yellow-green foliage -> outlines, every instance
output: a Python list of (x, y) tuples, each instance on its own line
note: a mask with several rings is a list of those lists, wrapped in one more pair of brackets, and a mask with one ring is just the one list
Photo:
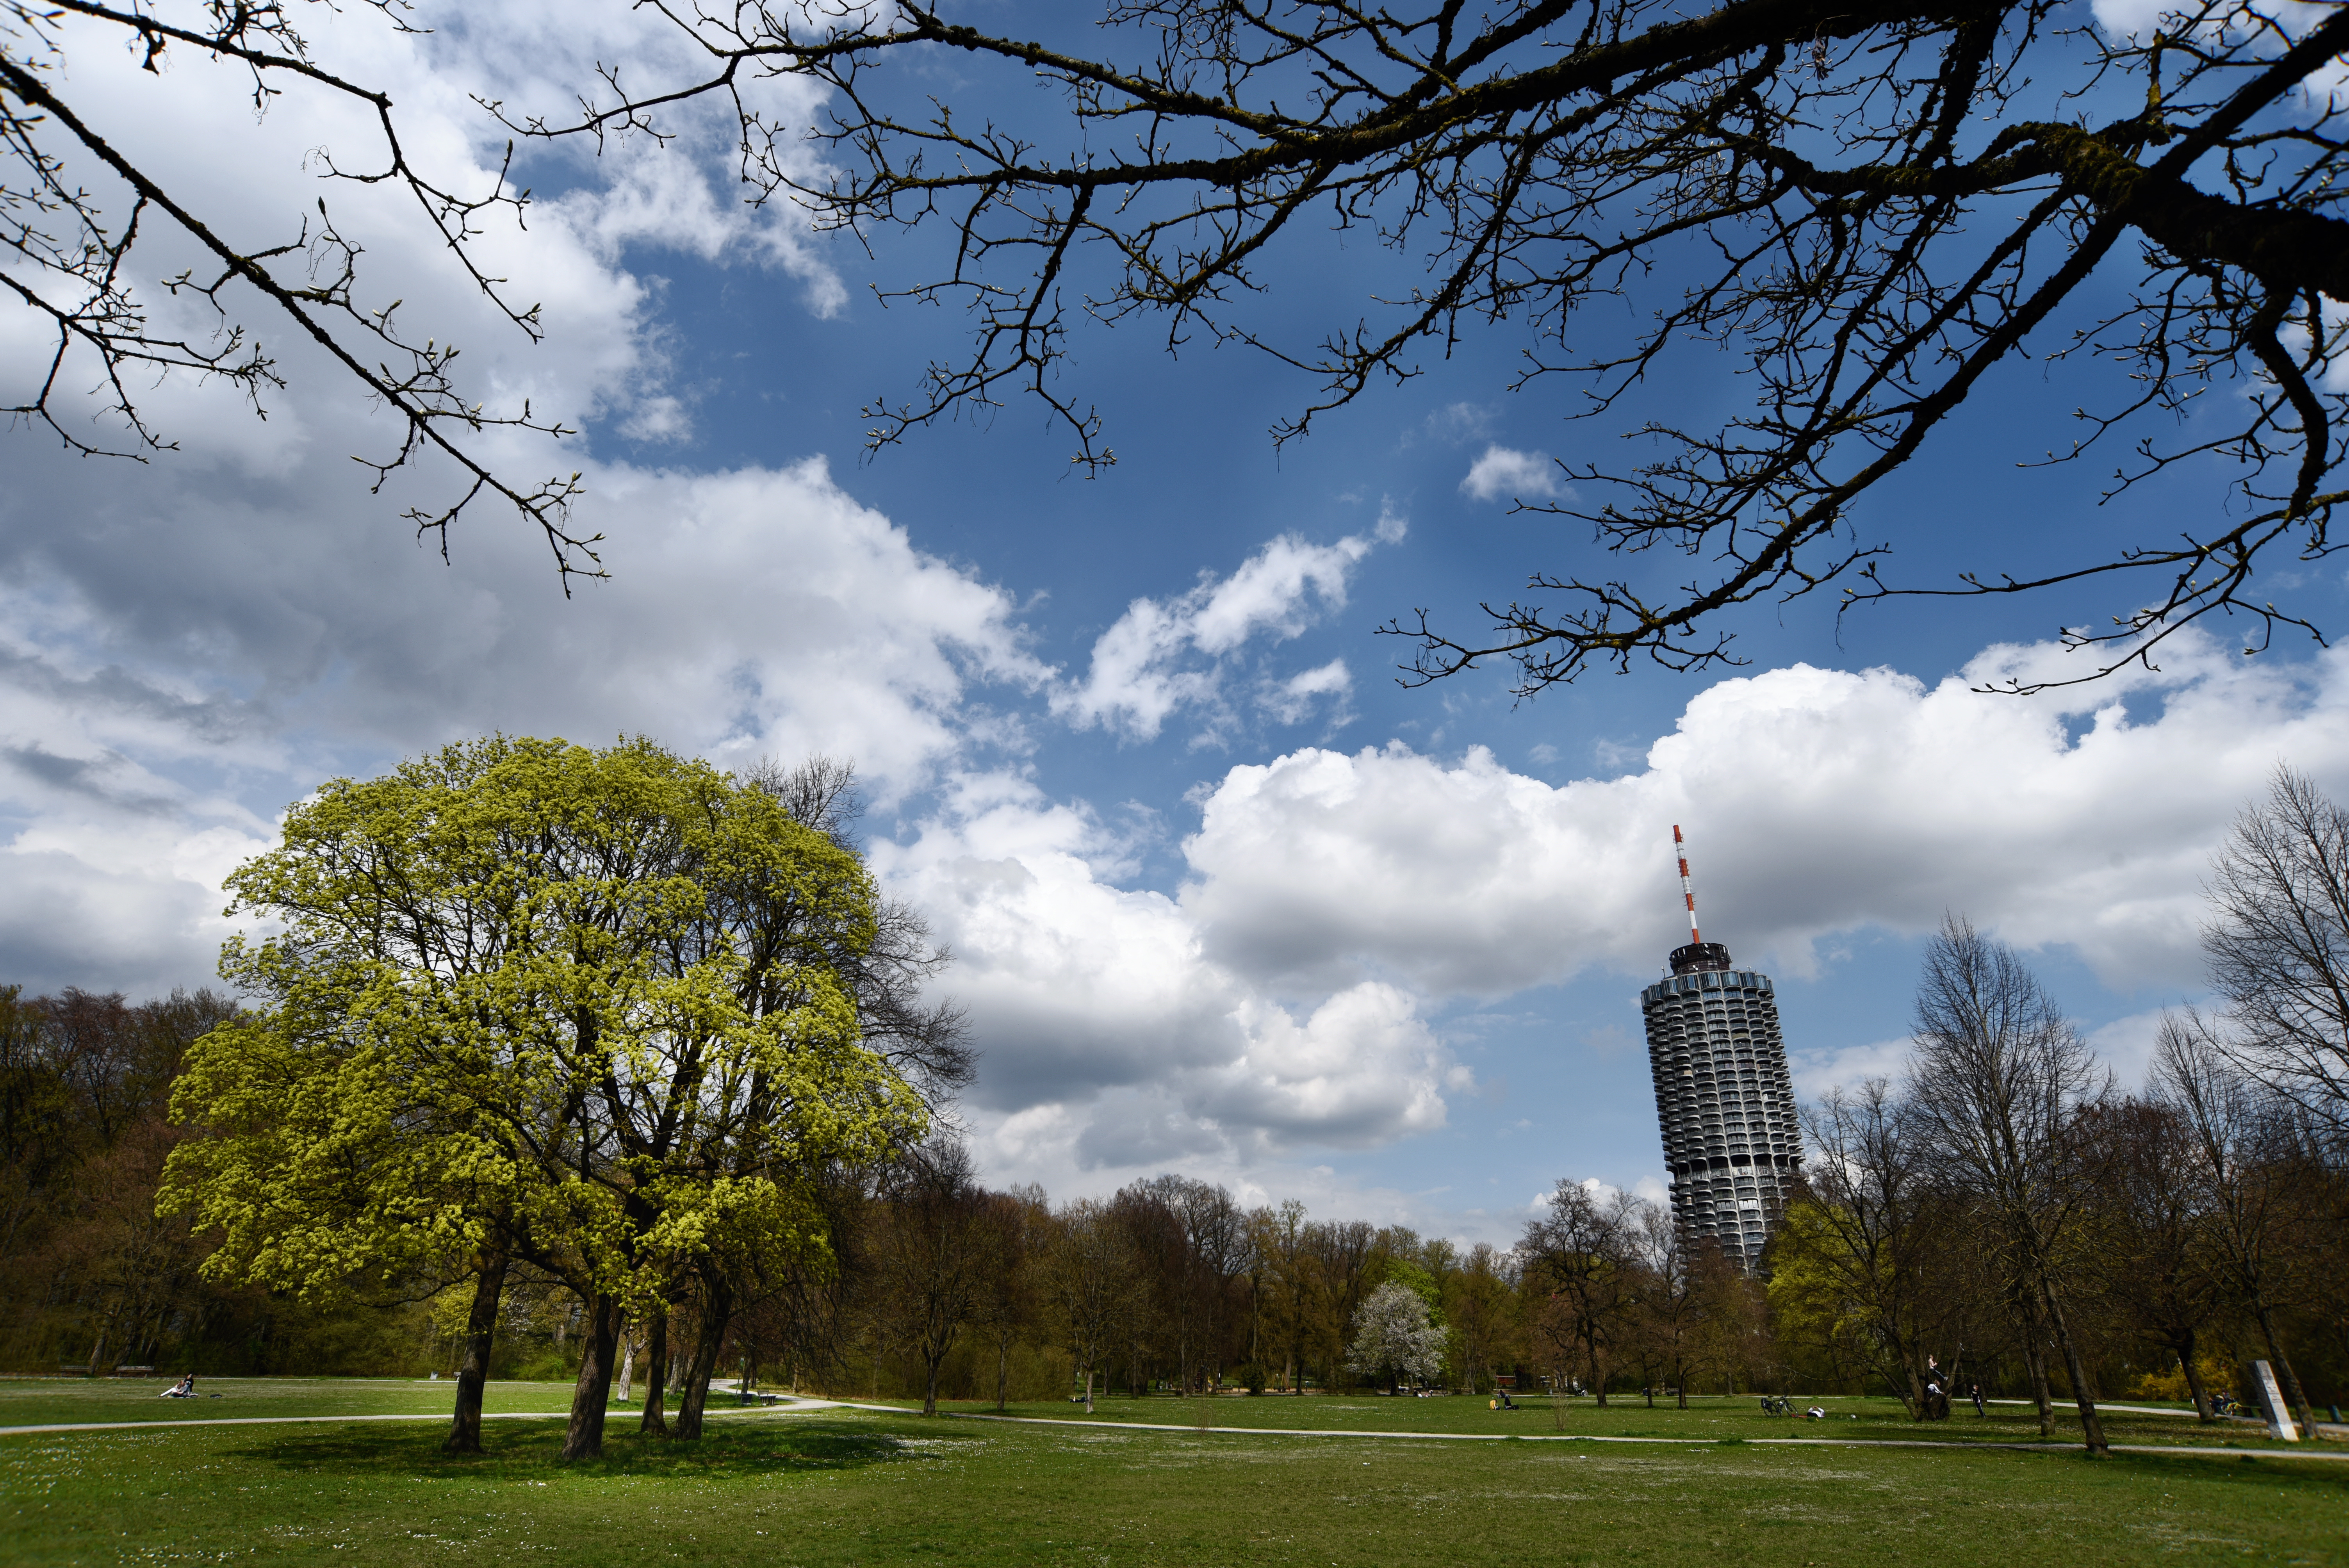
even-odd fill
[[(2167, 1371), (2144, 1373), (2127, 1390), (2133, 1398), (2183, 1402), (2193, 1398), (2183, 1367), (2173, 1358)], [(2197, 1356), (2197, 1368), (2206, 1390), (2227, 1390), (2242, 1385), (2231, 1367), (2219, 1357), (2207, 1352)]]
[(1868, 1305), (1853, 1288), (1883, 1267), (1857, 1255), (1818, 1202), (1800, 1199), (1787, 1205), (1781, 1227), (1772, 1244), (1767, 1298), (1771, 1321), (1783, 1343), (1826, 1352), (1835, 1360), (1855, 1359), (1865, 1365), (1870, 1358), (1869, 1336), (1872, 1326)]
[(866, 1159), (922, 1125), (919, 1099), (861, 1039), (855, 1004), (833, 966), (873, 941), (875, 892), (857, 856), (792, 819), (769, 794), (639, 739), (600, 751), (560, 742), (498, 737), (449, 748), (374, 780), (336, 779), (287, 814), (282, 844), (232, 876), (233, 913), (274, 917), (279, 934), (225, 945), (221, 972), (264, 1005), (216, 1030), (190, 1053), (172, 1113), (200, 1132), (174, 1152), (159, 1202), (225, 1236), (207, 1271), (326, 1298), (358, 1281), (463, 1259), (497, 1232), (561, 1263), (567, 1280), (649, 1302), (682, 1269), (716, 1250), (742, 1260), (821, 1255), (826, 1246), (804, 1179), (825, 1161)]

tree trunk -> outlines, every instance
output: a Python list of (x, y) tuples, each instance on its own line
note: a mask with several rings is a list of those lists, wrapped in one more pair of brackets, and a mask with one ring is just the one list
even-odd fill
[(2313, 1439), (2317, 1436), (2313, 1408), (2275, 1330), (2272, 1309), (2261, 1296), (2254, 1302), (2262, 1336), (2271, 1352), (2271, 1362), (2281, 1379), (2284, 1395), (2307, 1436)]
[(2044, 1345), (2039, 1339), (2036, 1323), (2029, 1326), (2024, 1348), (2026, 1365), (2039, 1417), (2040, 1436), (2051, 1439), (2055, 1433), (2053, 1403), (2046, 1374)]
[(665, 1310), (654, 1315), (648, 1327), (647, 1340), (646, 1387), (639, 1429), (640, 1434), (667, 1436), (665, 1408), (666, 1382), (668, 1360), (667, 1341), (668, 1315)]
[(2104, 1433), (2084, 1366), (2058, 1302), (2051, 1297), (2046, 1306), (2054, 1327), (2083, 1425), (2086, 1451), (2094, 1457), (2109, 1456), (2109, 1444)]
[(2209, 1395), (2195, 1362), (2196, 1337), (2189, 1330), (2173, 1347), (2179, 1356), (2181, 1367), (2200, 1424), (2215, 1424), (2217, 1418), (2212, 1409)]
[(598, 1294), (589, 1304), (583, 1321), (583, 1355), (561, 1459), (569, 1461), (600, 1458), (621, 1311), (616, 1298)]
[(634, 1333), (624, 1330), (622, 1357), (618, 1377), (618, 1389), (616, 1397), (619, 1403), (630, 1402), (633, 1387), (634, 1371), (638, 1336)]
[(444, 1453), (460, 1454), (481, 1453), (481, 1425), (482, 1403), (497, 1316), (510, 1257), (502, 1248), (485, 1249), (480, 1256), (476, 1287), (469, 1315), (463, 1357), (458, 1372), (455, 1409), (450, 1429), (442, 1446)]
[(717, 1365), (730, 1318), (730, 1291), (723, 1286), (712, 1286), (705, 1302), (696, 1349), (687, 1373), (675, 1435), (681, 1439), (693, 1440), (700, 1438), (709, 1383)]
[(1084, 1370), (1084, 1406), (1088, 1415), (1094, 1414), (1093, 1392), (1094, 1370), (1089, 1364)]
[(998, 1413), (1002, 1413), (1006, 1410), (1008, 1392), (1008, 1337), (999, 1336)]
[(926, 1346), (925, 1350), (926, 1379), (926, 1393), (922, 1414), (926, 1417), (936, 1416), (938, 1372), (943, 1352), (933, 1353)]

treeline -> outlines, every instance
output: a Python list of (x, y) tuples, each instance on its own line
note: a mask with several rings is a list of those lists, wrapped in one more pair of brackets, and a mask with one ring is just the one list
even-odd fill
[[(295, 1295), (208, 1278), (200, 1268), (218, 1243), (182, 1216), (157, 1214), (157, 1194), (169, 1152), (186, 1134), (169, 1119), (171, 1095), (187, 1049), (237, 1011), (234, 1002), (207, 988), (135, 1004), (122, 995), (68, 988), (55, 995), (26, 995), (21, 985), (0, 985), (0, 1368), (18, 1372), (109, 1372), (123, 1367), (164, 1367), (214, 1375), (416, 1375), (445, 1368), (456, 1343), (431, 1299), (378, 1294), (361, 1306), (305, 1303)], [(577, 1364), (567, 1341), (573, 1305), (521, 1282), (509, 1300), (499, 1376), (569, 1377)]]
[[(1590, 1184), (1563, 1181), (1512, 1247), (1463, 1246), (1399, 1227), (1311, 1219), (1299, 1202), (1244, 1209), (1221, 1187), (1172, 1174), (1052, 1208), (1039, 1191), (984, 1191), (951, 1144), (913, 1153), (842, 1213), (843, 1262), (823, 1336), (787, 1317), (746, 1319), (738, 1353), (774, 1383), (848, 1395), (988, 1400), (1081, 1398), (1098, 1387), (1128, 1395), (1361, 1390), (1398, 1386), (1355, 1353), (1373, 1293), (1398, 1283), (1424, 1303), (1441, 1350), (1423, 1380), (1463, 1393), (1553, 1388), (1597, 1399), (1746, 1393), (1892, 1394), (1920, 1419), (1946, 1418), (1971, 1395), (2033, 1399), (2052, 1432), (2059, 1402), (2192, 1398), (2206, 1419), (2220, 1390), (2248, 1398), (2250, 1362), (2270, 1360), (2305, 1419), (2349, 1396), (2349, 1167), (2308, 1115), (2181, 1027), (2171, 1032), (2145, 1093), (2093, 1092), (2043, 1100), (2051, 1126), (2024, 1125), (2032, 1057), (1992, 1039), (2006, 1076), (1952, 1086), (1947, 1044), (1922, 1037), (1911, 1078), (1832, 1095), (1811, 1111), (1813, 1174), (1754, 1276), (1676, 1229), (1667, 1207)], [(1935, 951), (2027, 979), (2009, 954), (1959, 927)], [(2002, 1148), (1966, 1142), (1966, 1130), (1997, 1122), (2009, 1105)]]
[[(1708, 1247), (1688, 1248), (1662, 1204), (1568, 1181), (1506, 1249), (1311, 1215), (1297, 1202), (1247, 1208), (1222, 1187), (1173, 1173), (1055, 1207), (1040, 1189), (986, 1190), (957, 1144), (935, 1139), (873, 1168), (832, 1170), (820, 1187), (832, 1258), (737, 1305), (713, 1367), (719, 1377), (845, 1396), (1021, 1401), (1098, 1393), (1318, 1392), (1394, 1386), (1350, 1362), (1365, 1301), (1389, 1282), (1417, 1295), (1444, 1336), (1433, 1383), (1465, 1393), (1557, 1387), (1599, 1399), (1756, 1392), (1892, 1393), (1929, 1418), (1977, 1384), (1991, 1397), (2196, 1399), (2245, 1387), (2249, 1361), (2268, 1358), (2318, 1412), (2349, 1394), (2349, 1178), (2308, 1115), (2237, 1068), (2182, 1020), (2166, 1040), (2147, 1094), (2075, 1099), (2053, 1143), (2049, 1270), (2080, 1382), (2023, 1279), (1993, 1191), (1934, 1124), (1930, 1080), (1867, 1085), (1811, 1108), (1810, 1184), (1752, 1278)], [(179, 1132), (164, 1116), (177, 1055), (232, 1009), (209, 992), (139, 1005), (77, 991), (33, 999), (0, 988), (0, 1133), (5, 1136), (7, 1367), (146, 1366), (220, 1373), (453, 1375), (463, 1354), (470, 1280), (419, 1275), (321, 1307), (290, 1294), (208, 1282), (197, 1270), (210, 1245), (185, 1220), (154, 1215), (163, 1156)], [(496, 1377), (576, 1375), (586, 1301), (554, 1277), (516, 1267), (504, 1283), (490, 1369)], [(653, 1360), (700, 1339), (702, 1300), (688, 1293), (626, 1326), (620, 1387), (635, 1402), (683, 1372)]]
[(635, 741), (603, 751), (496, 737), (360, 785), (337, 780), (288, 816), (285, 845), (238, 872), (230, 890), (285, 933), (223, 957), (251, 1006), (201, 993), (132, 1006), (120, 996), (0, 995), (5, 1351), (11, 1367), (459, 1375), (451, 1448), (477, 1445), (481, 1383), (514, 1374), (575, 1377), (570, 1453), (595, 1452), (616, 1386), (646, 1429), (690, 1439), (712, 1389), (738, 1379), (837, 1394), (969, 1399), (1510, 1386), (1596, 1398), (1888, 1391), (1930, 1419), (1971, 1393), (2074, 1403), (2095, 1447), (2099, 1400), (2246, 1394), (2248, 1363), (2267, 1360), (2306, 1419), (2349, 1389), (2349, 816), (2290, 773), (2240, 822), (2216, 870), (2209, 945), (2222, 1006), (2169, 1018), (2146, 1085), (2121, 1093), (2020, 955), (1953, 919), (1928, 947), (1905, 1077), (1849, 1087), (1808, 1108), (1806, 1181), (1753, 1275), (1638, 1197), (1566, 1181), (1506, 1248), (1237, 1202), (1226, 1188), (1172, 1173), (1076, 1202), (985, 1188), (942, 1111), (972, 1067), (956, 1011), (926, 999), (941, 961), (916, 916), (879, 897), (843, 830), (854, 808), (847, 771), (825, 763), (730, 777)]

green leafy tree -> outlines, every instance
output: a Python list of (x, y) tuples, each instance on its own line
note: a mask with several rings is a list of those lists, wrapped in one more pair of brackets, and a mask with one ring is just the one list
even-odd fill
[[(829, 1242), (809, 1184), (828, 1162), (874, 1159), (922, 1131), (922, 1097), (862, 1038), (858, 1007), (833, 959), (869, 949), (876, 929), (874, 889), (854, 852), (795, 820), (773, 793), (636, 739), (605, 750), (502, 736), (450, 748), (373, 781), (336, 780), (288, 814), (282, 844), (232, 876), (233, 912), (274, 916), (281, 933), (225, 946), (222, 972), (264, 1005), (210, 1035), (191, 1055), (173, 1112), (202, 1132), (174, 1152), (160, 1202), (222, 1233), (208, 1271), (319, 1297), (368, 1276), (470, 1270), (477, 1289), (450, 1447), (475, 1448), (489, 1332), (507, 1261), (525, 1260), (567, 1284), (588, 1306), (565, 1457), (597, 1454), (620, 1325), (702, 1285), (704, 1341), (724, 1334), (726, 1283), (740, 1271), (824, 1253)], [(715, 1348), (706, 1342), (693, 1371), (706, 1380)]]

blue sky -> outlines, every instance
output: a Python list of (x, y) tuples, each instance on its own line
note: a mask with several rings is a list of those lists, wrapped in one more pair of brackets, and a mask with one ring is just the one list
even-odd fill
[[(2118, 1070), (2133, 1073), (2158, 1007), (2199, 995), (2197, 879), (2230, 817), (2282, 759), (2349, 792), (2349, 668), (2304, 646), (2252, 660), (2190, 636), (2149, 674), (2027, 700), (1970, 692), (2002, 671), (2062, 669), (2054, 629), (2126, 608), (2126, 600), (1914, 601), (1835, 618), (1829, 602), (1757, 606), (1734, 621), (1745, 668), (1686, 676), (1642, 666), (1516, 701), (1506, 667), (1406, 691), (1381, 623), (1422, 606), (1462, 632), (1534, 569), (1602, 570), (1578, 526), (1508, 509), (1563, 461), (1606, 460), (1640, 414), (1733, 407), (1741, 384), (1711, 348), (1678, 353), (1628, 416), (1574, 423), (1565, 380), (1509, 393), (1525, 336), (1498, 325), (1277, 451), (1266, 433), (1310, 387), (1249, 350), (1164, 351), (1147, 323), (1081, 335), (1066, 385), (1100, 405), (1121, 461), (1096, 480), (1070, 474), (1066, 436), (1020, 403), (865, 458), (860, 404), (910, 394), (924, 364), (963, 345), (958, 314), (872, 301), (919, 273), (933, 238), (826, 242), (787, 210), (747, 214), (724, 180), (720, 128), (695, 124), (675, 148), (542, 159), (530, 232), (492, 232), (484, 247), (549, 314), (543, 346), (500, 330), (395, 208), (361, 191), (328, 192), (369, 245), (367, 284), (464, 344), (487, 396), (533, 397), (585, 428), (561, 453), (501, 444), (516, 472), (583, 466), (613, 577), (564, 600), (535, 542), (486, 509), (454, 531), (447, 566), (397, 520), (446, 476), (419, 475), (371, 500), (347, 459), (389, 433), (325, 367), (285, 343), (291, 387), (260, 424), (215, 389), (167, 384), (152, 398), (183, 450), (143, 467), (70, 459), (36, 433), (7, 435), (0, 530), (0, 979), (145, 992), (210, 977), (222, 876), (315, 783), (491, 727), (597, 741), (637, 730), (728, 763), (825, 749), (862, 767), (874, 865), (962, 955), (946, 987), (968, 1002), (987, 1057), (965, 1116), (989, 1174), (1075, 1195), (1174, 1167), (1337, 1212), (1501, 1242), (1558, 1177), (1661, 1190), (1636, 995), (1680, 936), (1670, 826), (1689, 829), (1707, 934), (1774, 973), (1801, 1082), (1897, 1069), (1921, 935), (1955, 910), (2025, 947)], [(2106, 462), (2026, 472), (2014, 466), (2067, 440), (2081, 384), (2023, 361), (1854, 521), (1904, 581), (2076, 555), (2191, 523), (2222, 500), (2205, 475), (2096, 508)], [(641, 15), (519, 5), (473, 15), (465, 39), (396, 40), (359, 17), (317, 21), (325, 55), (393, 89), (423, 154), (460, 178), (495, 152), (470, 91), (552, 106), (596, 57), (674, 63)], [(202, 61), (151, 79), (96, 49), (72, 60), (85, 101), (254, 242), (290, 225), (318, 191), (302, 152), (364, 144), (365, 124), (295, 94), (259, 125)], [(1399, 264), (1311, 231), (1271, 260), (1251, 323), (1304, 342), (1352, 318)], [(2272, 579), (2322, 623), (2344, 623), (2341, 573)], [(30, 329), (12, 320), (0, 364), (20, 374)]]

